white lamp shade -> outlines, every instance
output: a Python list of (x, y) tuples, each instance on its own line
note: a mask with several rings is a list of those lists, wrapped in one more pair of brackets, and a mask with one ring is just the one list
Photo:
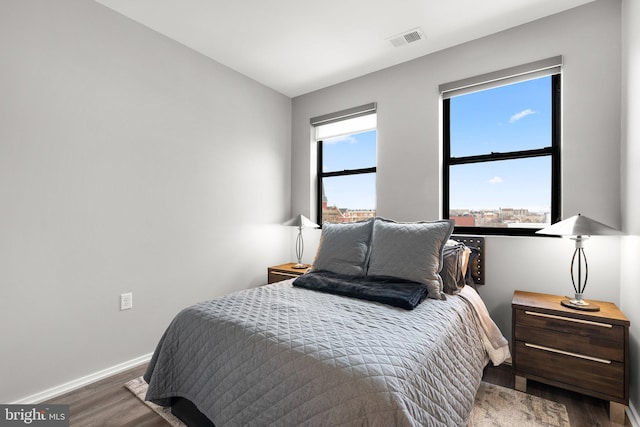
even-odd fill
[(295, 226), (301, 228), (317, 228), (320, 226), (313, 222), (302, 214), (301, 214), (292, 218), (284, 223), (283, 225), (288, 226)]
[(536, 234), (567, 236), (584, 236), (607, 235), (618, 235), (623, 233), (611, 227), (582, 215), (577, 215), (556, 223), (550, 226), (536, 232)]

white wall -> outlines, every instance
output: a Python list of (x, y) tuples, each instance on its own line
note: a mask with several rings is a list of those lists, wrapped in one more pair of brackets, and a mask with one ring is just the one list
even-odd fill
[[(0, 3), (0, 402), (11, 402), (153, 351), (160, 335), (178, 310), (197, 301), (266, 282), (266, 267), (289, 259), (291, 231), (278, 225), (290, 216), (290, 180), (291, 100), (90, 0), (19, 0)], [(134, 310), (119, 312), (119, 293), (133, 291)]]
[[(436, 219), (440, 217), (441, 159), (439, 84), (558, 55), (564, 55), (563, 88), (563, 148), (562, 181), (564, 218), (580, 213), (615, 227), (620, 226), (620, 68), (620, 1), (601, 0), (566, 12), (445, 50), (347, 82), (295, 98), (293, 102), (292, 157), (292, 211), (314, 212), (314, 146), (310, 141), (309, 118), (315, 116), (374, 101), (378, 102), (378, 155), (377, 198), (379, 215), (400, 220)], [(515, 289), (561, 294), (572, 293), (569, 270), (573, 246), (570, 240), (540, 237), (486, 237), (486, 284), (480, 291), (493, 316), (505, 335), (511, 337), (511, 298)], [(619, 302), (619, 238), (592, 238), (587, 245), (590, 273), (586, 294), (590, 298)]]
[(622, 165), (622, 214), (624, 231), (629, 235), (622, 239), (621, 249), (622, 263), (620, 305), (631, 322), (630, 335), (631, 339), (630, 354), (632, 360), (631, 381), (631, 404), (636, 423), (640, 424), (640, 337), (640, 285), (638, 279), (638, 261), (640, 257), (640, 193), (640, 169), (638, 165), (640, 161), (640, 102), (640, 26), (640, 5), (637, 1), (623, 0), (622, 5), (623, 50), (622, 71)]

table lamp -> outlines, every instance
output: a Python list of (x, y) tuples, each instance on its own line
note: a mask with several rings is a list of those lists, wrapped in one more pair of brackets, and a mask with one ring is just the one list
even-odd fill
[(564, 236), (571, 236), (570, 238), (575, 241), (575, 249), (571, 263), (571, 277), (575, 293), (574, 299), (565, 299), (561, 301), (561, 305), (574, 309), (588, 311), (598, 311), (601, 309), (597, 305), (584, 300), (583, 295), (586, 285), (588, 277), (588, 266), (586, 256), (584, 252), (584, 242), (589, 236), (600, 235), (618, 235), (622, 232), (580, 214), (579, 214), (535, 232), (538, 234)]
[(291, 267), (297, 269), (303, 269), (309, 266), (301, 263), (304, 247), (302, 231), (303, 228), (317, 228), (320, 226), (314, 223), (304, 215), (300, 214), (289, 220), (284, 223), (284, 225), (289, 226), (294, 226), (298, 227), (298, 233), (296, 241), (296, 248), (297, 264)]

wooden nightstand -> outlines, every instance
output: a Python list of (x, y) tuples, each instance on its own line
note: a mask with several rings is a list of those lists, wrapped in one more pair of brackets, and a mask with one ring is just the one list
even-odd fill
[(586, 312), (564, 307), (559, 302), (566, 297), (519, 291), (515, 291), (512, 302), (513, 362), (516, 389), (526, 393), (527, 379), (533, 380), (610, 401), (610, 420), (624, 425), (626, 407), (629, 403), (629, 319), (612, 303), (593, 301), (601, 307), (599, 312)]
[(297, 269), (292, 267), (297, 263), (288, 263), (285, 264), (274, 266), (268, 268), (268, 284), (269, 284), (289, 279), (297, 277), (307, 272), (312, 266), (307, 264), (307, 268), (303, 269)]

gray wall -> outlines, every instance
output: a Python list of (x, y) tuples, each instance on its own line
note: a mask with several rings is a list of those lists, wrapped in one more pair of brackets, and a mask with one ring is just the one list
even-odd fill
[[(94, 2), (83, 0), (13, 0), (0, 3), (0, 402), (10, 402), (152, 352), (164, 328), (181, 308), (197, 301), (266, 282), (266, 266), (290, 259), (291, 232), (278, 224), (290, 215), (290, 180), (291, 100)], [(133, 291), (134, 310), (119, 312), (119, 293)]]
[[(440, 217), (441, 159), (439, 84), (558, 55), (564, 55), (563, 88), (563, 161), (562, 165), (563, 215), (567, 217), (581, 213), (615, 227), (621, 227), (620, 198), (620, 75), (621, 71), (620, 22), (621, 5), (620, 1), (600, 0), (575, 9), (423, 57), (419, 59), (293, 99), (292, 160), (292, 211), (314, 212), (314, 144), (310, 141), (309, 118), (315, 116), (374, 101), (378, 102), (378, 155), (377, 198), (379, 215), (400, 220), (436, 219)], [(568, 270), (574, 245), (571, 240), (540, 237), (488, 237), (486, 243), (486, 284), (480, 292), (496, 322), (507, 337), (511, 334), (511, 298), (515, 289), (567, 295), (573, 291)], [(588, 241), (586, 250), (589, 261), (589, 283), (586, 291), (588, 298), (620, 302), (620, 238), (594, 237)]]
[(632, 360), (631, 379), (631, 398), (636, 422), (640, 422), (639, 412), (640, 408), (640, 311), (637, 307), (640, 303), (640, 285), (638, 281), (638, 261), (640, 257), (640, 180), (640, 120), (640, 52), (640, 4), (633, 0), (623, 0), (622, 5), (623, 50), (622, 89), (622, 171), (622, 213), (624, 230), (629, 236), (623, 237), (621, 246), (622, 264), (620, 304), (631, 323), (630, 333), (631, 339), (630, 355)]

